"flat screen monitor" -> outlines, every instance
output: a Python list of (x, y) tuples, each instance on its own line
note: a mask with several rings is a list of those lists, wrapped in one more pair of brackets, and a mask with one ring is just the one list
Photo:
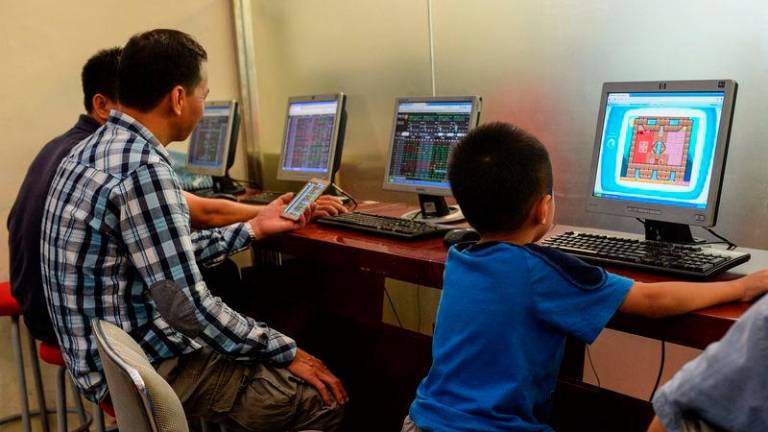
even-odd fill
[(229, 167), (234, 161), (239, 123), (238, 110), (238, 105), (236, 101), (215, 101), (206, 103), (203, 116), (190, 137), (187, 159), (187, 169), (190, 173), (220, 177), (225, 176)]
[(458, 206), (448, 206), (444, 197), (451, 195), (448, 173), (448, 158), (452, 149), (478, 122), (481, 109), (481, 98), (476, 96), (461, 96), (457, 97), (406, 97), (396, 99), (392, 131), (383, 189), (418, 193), (420, 210), (402, 215), (406, 218), (436, 222), (452, 222), (462, 220), (463, 216)]
[(737, 87), (736, 82), (731, 80), (712, 80), (708, 81), (676, 81), (604, 83), (597, 125), (587, 208), (590, 211), (683, 225), (713, 226), (716, 222)]
[(337, 94), (291, 97), (288, 101), (281, 157), (277, 175), (279, 180), (307, 181), (312, 178), (319, 178), (331, 181), (339, 166), (341, 156), (346, 118), (345, 107), (345, 96), (342, 92)]
[(451, 192), (447, 175), (448, 157), (451, 150), (478, 122), (481, 108), (481, 99), (475, 95), (462, 97), (409, 97), (396, 99), (393, 126), (383, 187), (389, 190), (412, 192), (429, 195), (450, 196)]

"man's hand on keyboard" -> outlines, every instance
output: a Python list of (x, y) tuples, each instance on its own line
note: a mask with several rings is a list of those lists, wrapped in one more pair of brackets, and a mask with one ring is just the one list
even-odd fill
[(248, 221), (253, 231), (253, 235), (254, 240), (259, 240), (271, 235), (295, 230), (304, 226), (309, 219), (315, 208), (315, 203), (309, 206), (299, 220), (295, 222), (280, 216), (282, 212), (290, 202), (294, 195), (293, 193), (286, 193), (263, 208), (256, 217)]
[(314, 220), (318, 218), (331, 216), (335, 216), (342, 213), (346, 213), (349, 211), (338, 197), (327, 195), (323, 195), (315, 201), (316, 207), (311, 216), (310, 220)]

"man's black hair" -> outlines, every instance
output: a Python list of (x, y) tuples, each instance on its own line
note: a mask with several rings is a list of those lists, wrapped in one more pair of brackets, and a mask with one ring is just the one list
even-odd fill
[(469, 223), (482, 234), (516, 230), (524, 223), (535, 201), (543, 196), (552, 192), (552, 168), (547, 150), (538, 139), (520, 128), (504, 123), (491, 123), (474, 128), (453, 150), (449, 162), (448, 174), (452, 192)]
[(192, 92), (201, 80), (201, 63), (207, 60), (207, 54), (203, 47), (188, 34), (175, 30), (157, 29), (133, 36), (123, 48), (118, 71), (118, 97), (122, 105), (144, 112), (148, 112), (157, 106), (165, 95), (177, 85), (183, 86), (187, 92)]
[(117, 80), (118, 66), (121, 53), (121, 47), (116, 47), (108, 49), (101, 50), (89, 59), (83, 67), (81, 74), (81, 78), (84, 97), (84, 105), (86, 112), (90, 113), (93, 109), (92, 99), (95, 94), (102, 94), (115, 103), (117, 100)]

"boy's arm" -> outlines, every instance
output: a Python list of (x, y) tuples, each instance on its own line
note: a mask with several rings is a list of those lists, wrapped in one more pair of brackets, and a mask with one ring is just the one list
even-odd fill
[(768, 291), (768, 270), (763, 270), (735, 280), (705, 283), (689, 282), (668, 282), (648, 283), (636, 282), (631, 288), (619, 310), (626, 313), (640, 315), (654, 318), (680, 314), (718, 304), (736, 301), (750, 301), (756, 297)]

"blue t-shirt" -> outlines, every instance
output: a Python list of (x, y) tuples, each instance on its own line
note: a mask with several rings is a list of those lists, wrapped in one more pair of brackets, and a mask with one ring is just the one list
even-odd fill
[(433, 339), (433, 364), (427, 376), (418, 387), (416, 397), (410, 408), (410, 416), (419, 428), (429, 432), (478, 431), (552, 431), (544, 422), (549, 412), (551, 395), (555, 389), (566, 337), (570, 335), (590, 344), (622, 303), (633, 282), (550, 249), (535, 245), (523, 247), (505, 243), (490, 243), (463, 248), (451, 248), (446, 262), (444, 284)]

